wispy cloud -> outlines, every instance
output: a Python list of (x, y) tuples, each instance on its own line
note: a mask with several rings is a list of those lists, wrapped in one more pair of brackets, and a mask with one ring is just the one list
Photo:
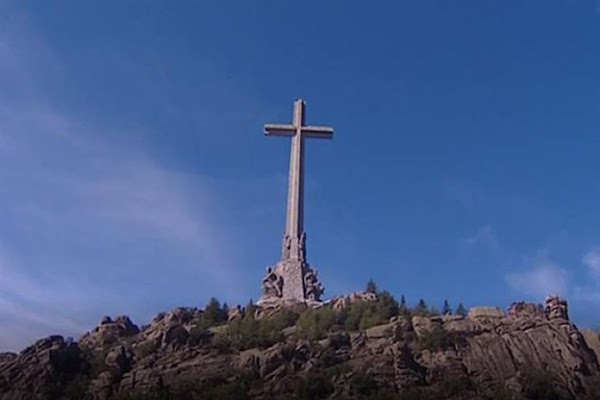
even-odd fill
[[(9, 31), (0, 32), (0, 220), (0, 324), (0, 351), (22, 347), (39, 337), (54, 333), (77, 336), (90, 328), (103, 313), (125, 312), (141, 319), (157, 311), (159, 304), (175, 303), (219, 294), (226, 298), (239, 291), (239, 281), (236, 277), (237, 254), (224, 244), (237, 242), (220, 219), (224, 212), (213, 180), (201, 175), (178, 172), (153, 160), (142, 149), (108, 141), (103, 137), (116, 137), (83, 122), (75, 112), (53, 106), (53, 97), (42, 89), (49, 70), (61, 71), (60, 64), (35, 36), (11, 35)], [(156, 293), (170, 293), (172, 300), (161, 303)], [(104, 129), (114, 129), (107, 122)]]
[(460, 241), (462, 245), (471, 247), (476, 246), (483, 246), (491, 250), (496, 251), (500, 249), (500, 243), (494, 230), (490, 225), (485, 225), (472, 235), (462, 238)]
[(582, 258), (582, 264), (587, 267), (590, 274), (597, 278), (600, 278), (600, 248), (594, 247), (584, 254)]
[(586, 278), (585, 283), (574, 287), (573, 293), (574, 299), (588, 303), (600, 304), (600, 247), (594, 246), (587, 251), (581, 258), (581, 263), (585, 268), (584, 275)]
[(541, 299), (548, 294), (558, 294), (580, 303), (600, 304), (600, 247), (594, 246), (584, 253), (580, 259), (581, 265), (571, 269), (566, 268), (550, 258), (545, 251), (539, 252), (536, 256), (527, 258), (522, 267), (522, 271), (517, 271), (507, 275), (505, 279), (510, 288), (517, 292), (537, 299)]
[(567, 295), (569, 288), (569, 273), (566, 269), (542, 253), (526, 261), (520, 271), (512, 272), (505, 277), (506, 282), (510, 288), (519, 293), (536, 299), (541, 300), (550, 294)]

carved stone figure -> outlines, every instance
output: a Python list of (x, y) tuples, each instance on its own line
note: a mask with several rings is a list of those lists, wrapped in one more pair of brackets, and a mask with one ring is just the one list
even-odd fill
[(282, 297), (283, 282), (283, 278), (278, 274), (270, 267), (267, 270), (267, 276), (263, 280), (263, 297)]
[(318, 280), (317, 271), (312, 269), (308, 269), (305, 274), (304, 278), (304, 282), (306, 298), (312, 301), (320, 301), (321, 296), (324, 291), (324, 288)]
[(302, 231), (301, 237), (300, 235), (298, 246), (299, 252), (299, 257), (301, 261), (305, 261), (306, 259), (306, 233)]

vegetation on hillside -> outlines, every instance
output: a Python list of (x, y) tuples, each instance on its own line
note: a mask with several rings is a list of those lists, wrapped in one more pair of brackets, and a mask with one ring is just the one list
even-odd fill
[[(184, 325), (171, 326), (168, 331), (169, 343), (174, 348), (193, 348), (223, 359), (250, 349), (280, 349), (280, 367), (287, 367), (280, 371), (275, 379), (250, 368), (245, 370), (238, 366), (216, 372), (214, 376), (178, 377), (167, 386), (151, 393), (119, 391), (108, 399), (120, 400), (239, 399), (315, 399), (342, 398), (352, 400), (436, 400), (449, 399), (515, 400), (537, 399), (556, 400), (571, 399), (555, 384), (556, 378), (548, 371), (527, 371), (522, 379), (523, 391), (518, 396), (499, 383), (497, 387), (479, 386), (473, 378), (440, 376), (432, 380), (425, 374), (411, 386), (398, 390), (374, 365), (362, 364), (358, 369), (349, 354), (354, 339), (361, 336), (360, 331), (388, 323), (395, 318), (407, 318), (409, 325), (411, 316), (466, 315), (467, 311), (461, 302), (454, 311), (448, 301), (443, 302), (439, 310), (421, 298), (410, 308), (403, 294), (398, 301), (391, 293), (379, 289), (374, 281), (370, 280), (365, 288), (374, 300), (350, 302), (336, 310), (331, 303), (315, 308), (285, 308), (271, 314), (257, 316), (257, 307), (250, 301), (235, 319), (228, 321), (229, 307), (215, 298), (211, 299), (204, 310)], [(105, 361), (108, 349), (90, 351), (83, 355), (83, 367), (74, 346), (64, 361), (67, 365), (54, 386), (49, 388), (49, 398), (84, 398), (92, 381), (101, 372), (109, 369)], [(445, 330), (442, 326), (433, 324), (426, 333), (421, 332), (418, 337), (412, 333), (402, 336), (403, 356), (411, 358), (417, 354), (462, 349), (467, 343), (467, 338), (459, 333)], [(152, 359), (161, 345), (158, 341), (142, 341), (134, 348), (136, 360)], [(294, 366), (294, 349), (301, 342), (309, 354), (302, 362), (309, 360), (310, 368)]]
[[(228, 323), (226, 329), (217, 334), (213, 341), (221, 351), (240, 351), (252, 348), (266, 348), (284, 339), (284, 329), (293, 327), (293, 334), (297, 339), (320, 340), (325, 338), (331, 333), (341, 331), (355, 331), (367, 329), (374, 326), (388, 323), (392, 317), (400, 316), (409, 317), (413, 315), (432, 316), (441, 314), (433, 307), (429, 307), (422, 298), (415, 307), (409, 308), (403, 295), (399, 303), (389, 291), (380, 291), (374, 281), (370, 280), (367, 284), (366, 292), (376, 294), (376, 301), (371, 302), (363, 301), (352, 303), (340, 310), (334, 310), (330, 304), (314, 309), (297, 310), (287, 309), (281, 310), (268, 318), (257, 319), (255, 315), (255, 306), (251, 303), (246, 306), (243, 316)], [(194, 336), (201, 336), (201, 330), (213, 325), (225, 323), (227, 312), (216, 299), (212, 299), (207, 308), (211, 312), (205, 312), (196, 326), (198, 330), (194, 332)], [(449, 303), (445, 301), (442, 308), (447, 314), (451, 314)]]

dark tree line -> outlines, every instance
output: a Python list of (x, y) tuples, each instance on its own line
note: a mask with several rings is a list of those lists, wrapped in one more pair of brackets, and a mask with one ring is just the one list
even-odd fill
[[(452, 309), (448, 301), (445, 299), (440, 312), (436, 307), (427, 305), (424, 299), (420, 299), (413, 308), (408, 307), (404, 294), (402, 293), (399, 304), (399, 313), (403, 315), (409, 314), (422, 316), (443, 315), (458, 315), (466, 317), (469, 312), (461, 302), (453, 312)], [(379, 292), (378, 288), (374, 280), (370, 279), (367, 283), (365, 292), (369, 293), (378, 294)]]

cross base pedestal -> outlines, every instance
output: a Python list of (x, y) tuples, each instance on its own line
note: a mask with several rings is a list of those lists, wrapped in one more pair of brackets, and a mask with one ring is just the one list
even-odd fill
[(267, 267), (267, 276), (263, 279), (262, 296), (259, 303), (263, 303), (276, 301), (315, 302), (319, 302), (324, 291), (323, 287), (318, 280), (317, 271), (309, 266), (309, 264), (304, 261), (289, 259), (288, 260), (280, 261), (275, 268)]

